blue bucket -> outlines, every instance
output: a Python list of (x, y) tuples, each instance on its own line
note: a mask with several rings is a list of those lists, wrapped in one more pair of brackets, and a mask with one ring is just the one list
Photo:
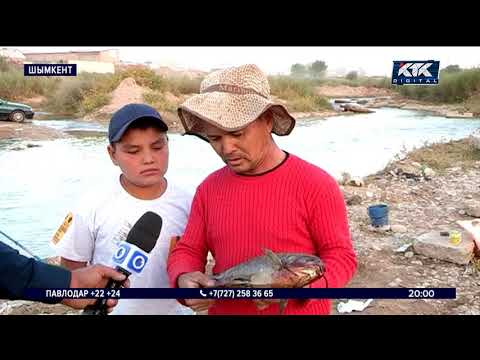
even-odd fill
[(384, 204), (379, 204), (377, 205), (373, 205), (368, 207), (368, 214), (370, 218), (372, 226), (377, 227), (385, 226), (388, 225), (389, 221), (388, 216), (388, 206)]

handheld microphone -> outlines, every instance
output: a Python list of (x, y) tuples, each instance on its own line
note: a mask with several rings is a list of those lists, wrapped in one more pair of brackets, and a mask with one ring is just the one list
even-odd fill
[[(133, 273), (139, 274), (145, 266), (148, 260), (149, 254), (154, 247), (161, 231), (162, 225), (162, 218), (155, 213), (149, 211), (142, 215), (129, 232), (125, 241), (121, 242), (113, 256), (112, 260), (116, 266), (115, 269), (128, 277)], [(90, 305), (86, 307), (82, 314), (85, 315), (107, 315), (107, 305), (106, 307), (107, 298), (99, 299), (94, 305)], [(123, 282), (117, 281), (110, 279), (106, 286), (107, 289), (116, 289), (120, 288)]]

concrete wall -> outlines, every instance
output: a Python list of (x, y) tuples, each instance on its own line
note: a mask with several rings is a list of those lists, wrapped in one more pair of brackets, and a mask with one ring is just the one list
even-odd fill
[(116, 64), (119, 60), (118, 50), (105, 50), (103, 51), (72, 52), (41, 53), (25, 53), (26, 61), (33, 62), (64, 62), (77, 60), (86, 61), (103, 62), (112, 63)]
[(68, 61), (69, 64), (77, 64), (77, 73), (85, 72), (94, 73), (114, 73), (115, 71), (115, 65), (112, 63), (92, 61), (72, 60), (73, 61)]

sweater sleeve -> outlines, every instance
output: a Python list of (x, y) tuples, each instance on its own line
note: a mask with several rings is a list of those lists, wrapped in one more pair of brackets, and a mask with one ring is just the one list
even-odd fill
[[(9, 299), (23, 299), (28, 300), (24, 293), (26, 289), (33, 288), (70, 288), (71, 272), (61, 267), (47, 264), (19, 254), (18, 251), (0, 242), (0, 297), (5, 297)], [(62, 299), (52, 299), (50, 300), (42, 300), (42, 302), (49, 303), (57, 303)]]
[(171, 287), (177, 287), (177, 280), (180, 275), (184, 273), (198, 271), (204, 272), (205, 268), (208, 250), (206, 234), (205, 206), (201, 189), (199, 187), (193, 199), (190, 216), (184, 233), (173, 249), (168, 259), (167, 270)]
[(310, 205), (310, 229), (311, 235), (317, 249), (317, 254), (321, 258), (325, 265), (325, 272), (324, 277), (312, 283), (310, 287), (317, 287), (321, 288), (326, 287), (333, 288), (344, 287), (353, 276), (357, 266), (356, 256), (352, 244), (348, 222), (346, 207), (343, 196), (340, 189), (335, 180), (330, 175), (325, 174), (316, 191), (312, 193), (312, 198), (307, 200)]

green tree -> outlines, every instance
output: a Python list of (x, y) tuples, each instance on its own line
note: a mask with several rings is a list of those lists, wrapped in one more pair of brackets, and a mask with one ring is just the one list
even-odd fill
[(351, 80), (356, 80), (358, 77), (358, 72), (356, 71), (351, 71), (346, 75), (346, 79)]
[(462, 71), (462, 70), (459, 65), (449, 65), (442, 70), (442, 71), (446, 73), (454, 73)]
[(298, 63), (292, 65), (290, 71), (292, 76), (305, 76), (307, 72), (307, 69), (305, 65)]
[(317, 60), (311, 64), (310, 69), (309, 69), (312, 76), (312, 77), (317, 78), (318, 78), (322, 77), (325, 73), (327, 69), (327, 66), (325, 62), (323, 61)]

